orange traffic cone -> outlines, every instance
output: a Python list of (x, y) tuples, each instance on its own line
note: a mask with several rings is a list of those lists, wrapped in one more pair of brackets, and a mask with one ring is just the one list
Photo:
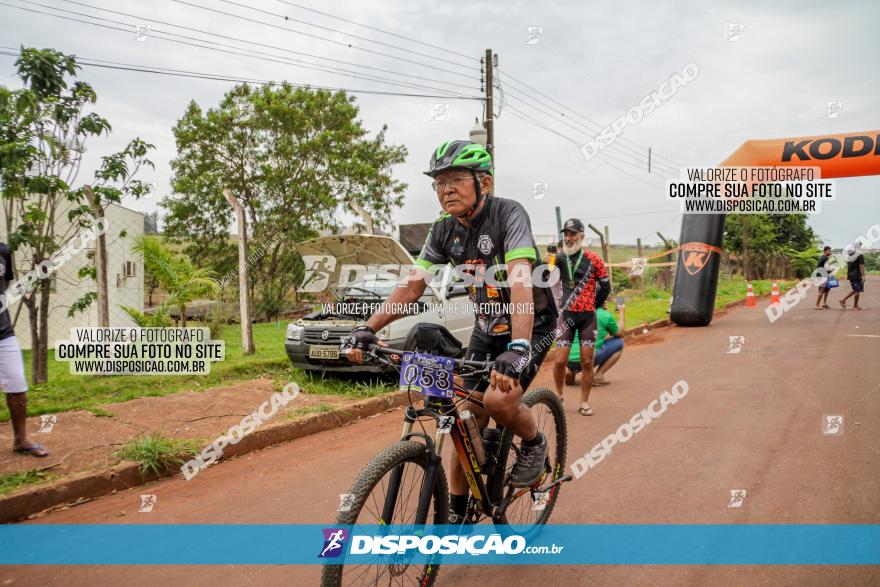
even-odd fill
[(780, 296), (779, 292), (778, 283), (774, 281), (772, 285), (771, 296), (771, 305), (780, 303)]
[(756, 299), (754, 293), (752, 285), (749, 281), (747, 285), (746, 303), (746, 307), (757, 307)]

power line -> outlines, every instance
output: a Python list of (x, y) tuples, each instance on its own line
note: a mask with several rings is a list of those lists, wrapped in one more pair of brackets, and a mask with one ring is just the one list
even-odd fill
[(438, 67), (420, 62), (358, 46), (338, 41), (310, 33), (285, 27), (212, 8), (190, 3), (183, 0), (171, 0), (174, 2), (182, 4), (223, 15), (297, 34), (306, 36), (337, 45), (370, 53), (436, 70), (470, 79), (476, 79), (472, 76), (469, 76), (458, 72)]
[[(141, 20), (145, 22), (156, 23), (173, 27), (179, 29), (238, 42), (277, 50), (292, 54), (323, 60), (366, 69), (370, 69), (403, 77), (409, 77), (429, 81), (439, 81), (435, 78), (425, 77), (351, 62), (322, 56), (314, 54), (290, 49), (283, 47), (248, 40), (243, 38), (226, 35), (164, 21), (153, 18), (147, 18), (133, 14), (92, 5), (74, 0), (61, 0), (64, 2), (104, 12)], [(32, 2), (32, 4), (60, 11), (100, 20), (105, 20), (119, 24), (129, 24), (98, 17)], [(472, 86), (450, 82), (443, 82), (448, 84), (468, 88)], [(206, 40), (202, 42), (212, 42)]]
[[(247, 57), (260, 60), (320, 71), (337, 75), (341, 75), (395, 86), (438, 91), (443, 92), (452, 96), (453, 94), (442, 88), (382, 78), (366, 75), (319, 64), (314, 64), (279, 56), (272, 58), (207, 46), (196, 43), (158, 36), (154, 36), (155, 39), (206, 49), (223, 53)], [(37, 10), (0, 2), (0, 4), (28, 12), (50, 16), (64, 20), (82, 23), (97, 27), (124, 32), (132, 32), (130, 30)], [(156, 33), (224, 46), (224, 44), (162, 31), (150, 31)], [(75, 13), (92, 19), (121, 24), (133, 28), (131, 24), (79, 13)], [(238, 47), (233, 47), (242, 51), (266, 55), (271, 55), (265, 53)], [(73, 13), (75, 12), (66, 10), (49, 7), (64, 12)]]
[(402, 35), (373, 26), (364, 24), (317, 10), (285, 0), (277, 0), (278, 2), (327, 17), (385, 34), (415, 43), (423, 45), (465, 58), (473, 61), (478, 62), (478, 59), (462, 53), (457, 52), (447, 47), (443, 47), (435, 45), (413, 38)]
[[(533, 109), (538, 111), (554, 119), (558, 116), (564, 119), (564, 124), (573, 130), (580, 132), (586, 131), (592, 138), (598, 131), (568, 116), (563, 112), (559, 112), (558, 109), (548, 103), (530, 96), (526, 96), (525, 91), (522, 95), (518, 94), (519, 90), (511, 90), (511, 95), (524, 103), (528, 101)], [(648, 160), (647, 156), (638, 151), (631, 151), (614, 141), (609, 146), (609, 148), (636, 160), (640, 168), (648, 167)], [(666, 172), (676, 176), (679, 172), (673, 167), (654, 161), (654, 167), (667, 166)], [(534, 105), (535, 103), (550, 108), (553, 112), (548, 112)], [(575, 129), (571, 124), (577, 124), (581, 129)]]
[[(240, 77), (183, 70), (153, 66), (144, 66), (77, 56), (77, 65), (126, 71), (210, 80), (243, 83), (249, 83), (270, 86), (280, 86), (284, 83), (292, 87), (331, 91), (343, 91), (354, 94), (372, 94), (402, 97), (433, 98), (441, 98), (482, 101), (481, 97), (435, 95), (417, 94), (372, 90), (290, 83), (291, 82), (277, 82), (255, 78)], [(21, 53), (8, 51), (0, 51), (0, 55), (18, 57)], [(16, 50), (14, 47), (0, 46), (0, 48)]]
[[(520, 114), (519, 118), (523, 119), (523, 116), (528, 121), (571, 142), (580, 148), (584, 142), (570, 137), (570, 136), (560, 133), (555, 130), (548, 127), (536, 119), (523, 112), (510, 104), (509, 108), (513, 111)], [(607, 153), (600, 152), (599, 155), (607, 160), (616, 161), (625, 165), (630, 163), (615, 157)], [(632, 177), (653, 185), (646, 180), (630, 175)], [(613, 165), (611, 166), (629, 175), (626, 171)]]
[[(340, 34), (363, 41), (380, 45), (408, 53), (458, 66), (466, 67), (470, 66), (428, 54), (422, 53), (388, 43), (371, 39), (329, 27), (294, 18), (281, 14), (235, 2), (231, 0), (218, 0), (224, 3), (229, 4), (271, 16), (288, 20), (330, 32)], [(193, 6), (197, 6), (184, 2), (179, 2)]]
[[(559, 106), (569, 111), (599, 128), (597, 132), (602, 130), (606, 126), (591, 119), (569, 107), (563, 104), (557, 100), (524, 82), (520, 80), (511, 74), (505, 72), (507, 76), (513, 81), (538, 94), (550, 100)], [(668, 157), (654, 153), (655, 156), (660, 158), (665, 159), (671, 163), (676, 167), (685, 167), (682, 164)], [(625, 137), (621, 137), (622, 142), (627, 143), (640, 150), (644, 150), (644, 147)]]
[[(637, 155), (625, 149), (618, 147), (613, 141), (608, 147), (614, 150), (622, 155), (627, 156), (635, 160), (634, 162), (620, 160), (622, 163), (636, 166), (640, 169), (647, 169), (647, 158), (644, 160), (640, 159)], [(557, 121), (565, 125), (576, 132), (583, 133), (586, 132), (580, 128), (576, 128), (570, 123), (574, 121), (569, 117), (565, 117), (565, 120)], [(531, 108), (549, 117), (553, 118), (553, 113), (547, 111), (535, 106), (529, 105), (527, 107)], [(511, 91), (511, 96), (525, 105), (525, 99)], [(668, 174), (675, 175), (678, 173), (673, 169), (671, 170), (665, 167), (661, 170)], [(582, 146), (587, 141), (581, 141), (578, 146)], [(654, 168), (660, 168), (661, 166), (655, 163)], [(607, 156), (608, 153), (601, 153)]]
[[(535, 125), (564, 139), (576, 145), (581, 145), (578, 141), (545, 125), (512, 106), (508, 106), (512, 115), (525, 121)], [(608, 154), (601, 154), (606, 158), (604, 162), (628, 176), (636, 180), (655, 188), (662, 187), (662, 186), (650, 182), (630, 173), (625, 169), (617, 166), (608, 160)]]

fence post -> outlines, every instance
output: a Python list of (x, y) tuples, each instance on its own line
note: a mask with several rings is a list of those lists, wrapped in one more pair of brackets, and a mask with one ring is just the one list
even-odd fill
[[(642, 273), (639, 277), (640, 289), (640, 294), (643, 299), (644, 297), (644, 282), (645, 272), (649, 269), (645, 266)], [(637, 237), (637, 255), (640, 259), (642, 256), (642, 248), (641, 239)]]
[[(96, 296), (98, 312), (99, 327), (107, 328), (110, 326), (109, 321), (109, 305), (108, 294), (106, 237), (103, 231), (97, 235), (95, 249), (95, 258), (97, 289)], [(91, 206), (96, 219), (104, 217), (104, 208), (98, 197), (96, 197), (90, 185), (85, 185), (84, 190)]]
[(251, 313), (251, 303), (248, 273), (247, 253), (248, 246), (246, 224), (246, 217), (243, 207), (233, 195), (229, 189), (223, 188), (223, 194), (236, 213), (238, 229), (239, 273), (239, 284), (240, 294), (239, 298), (242, 341), (242, 355), (249, 355), (255, 353), (252, 330)]
[[(608, 265), (610, 263), (609, 256), (609, 252), (606, 241), (608, 229), (607, 224), (605, 227), (605, 235), (598, 228), (591, 224), (588, 224), (588, 227), (597, 234), (600, 240), (603, 261)], [(611, 266), (607, 268), (609, 283), (613, 288), (613, 279)]]

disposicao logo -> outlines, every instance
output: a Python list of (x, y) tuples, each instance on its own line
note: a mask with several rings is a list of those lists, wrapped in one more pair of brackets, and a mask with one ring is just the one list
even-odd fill
[(345, 543), (349, 536), (347, 530), (336, 528), (322, 529), (324, 538), (322, 551), (319, 553), (318, 558), (335, 558), (340, 556), (344, 550)]

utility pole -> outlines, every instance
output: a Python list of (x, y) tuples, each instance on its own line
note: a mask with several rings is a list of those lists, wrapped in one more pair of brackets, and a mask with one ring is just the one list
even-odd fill
[(651, 170), (652, 148), (650, 146), (648, 149), (648, 172), (650, 175), (651, 171)]
[(248, 250), (246, 216), (242, 206), (229, 189), (223, 188), (223, 194), (236, 213), (238, 229), (239, 268), (240, 310), (242, 342), (242, 355), (249, 355), (255, 352), (252, 329), (251, 314), (251, 303), (248, 274)]
[(496, 62), (496, 57), (491, 49), (486, 49), (485, 55), (486, 81), (485, 87), (486, 95), (486, 103), (485, 124), (487, 132), (487, 150), (492, 158), (494, 166), (495, 158), (494, 148), (495, 144), (494, 137), (494, 100), (493, 77), (493, 69)]

